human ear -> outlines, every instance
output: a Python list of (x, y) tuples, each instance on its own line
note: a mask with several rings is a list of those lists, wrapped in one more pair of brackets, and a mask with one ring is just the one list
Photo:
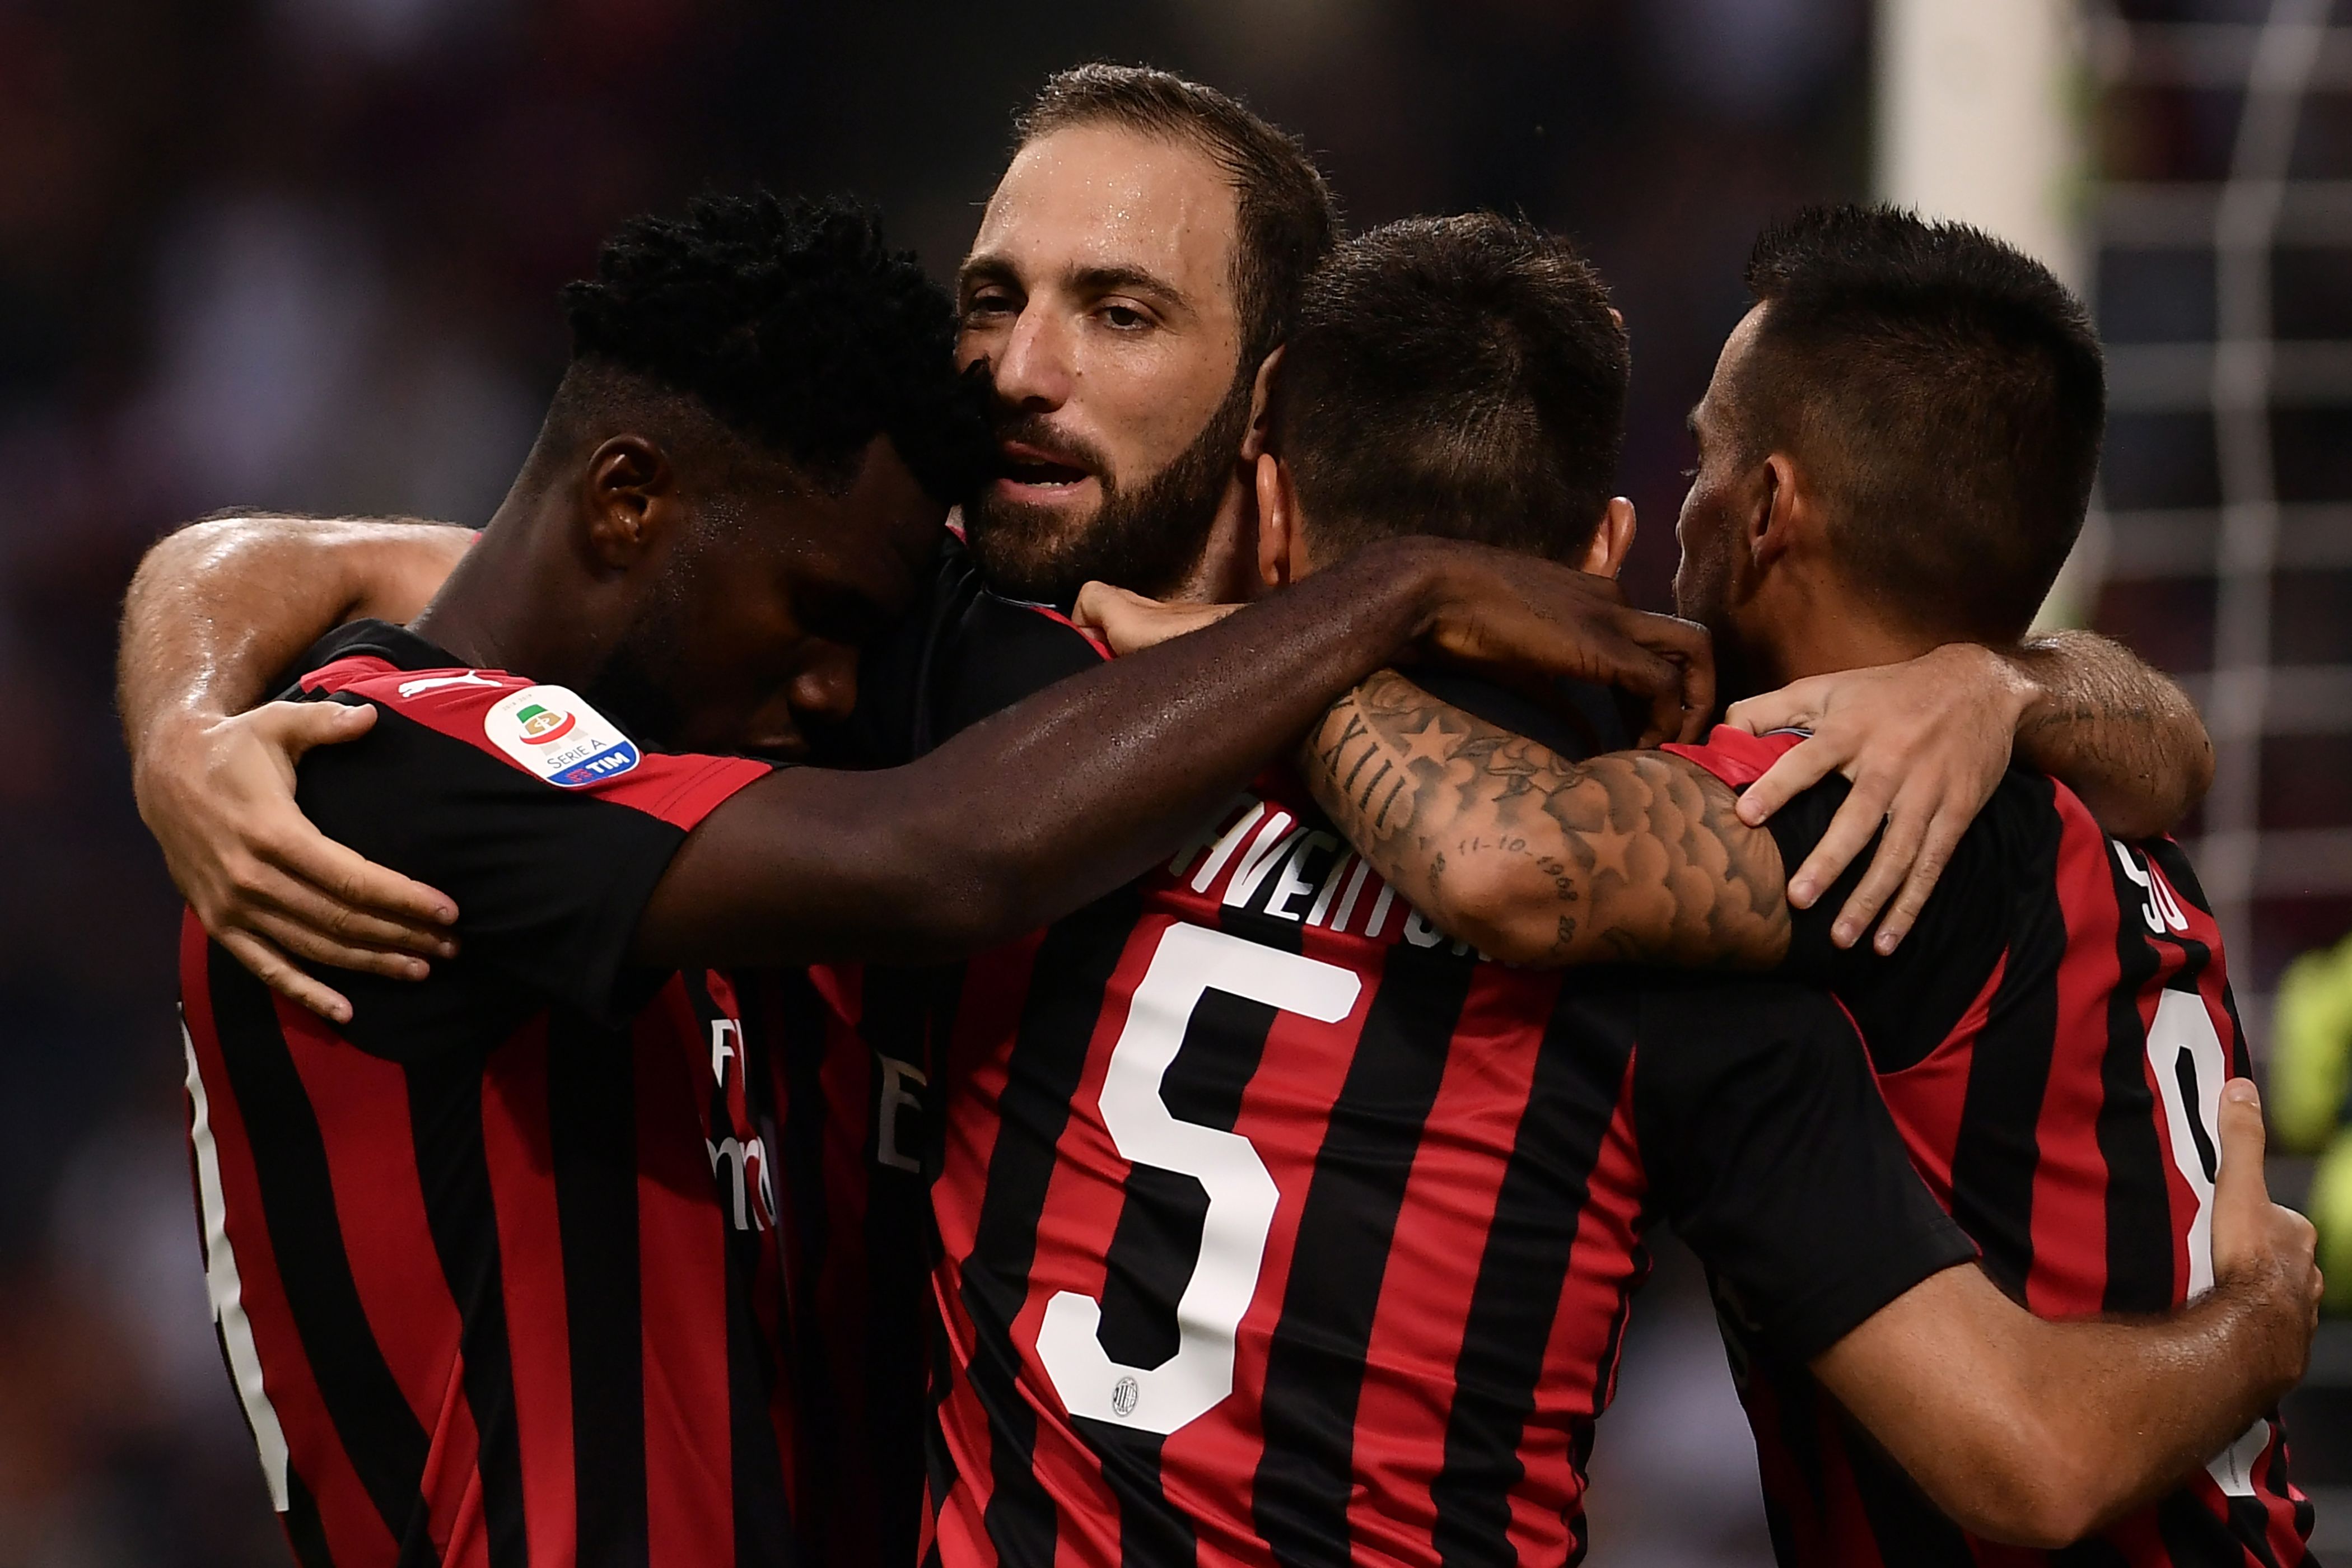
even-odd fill
[(685, 509), (677, 494), (676, 474), (660, 445), (637, 435), (621, 435), (605, 439), (590, 456), (583, 480), (585, 545), (595, 565), (615, 573), (632, 570), (677, 522)]
[(1793, 547), (1800, 531), (1810, 521), (1794, 463), (1786, 454), (1776, 451), (1767, 457), (1758, 470), (1761, 491), (1750, 511), (1748, 526), (1748, 551), (1759, 572), (1768, 568)]
[(1254, 382), (1250, 416), (1240, 454), (1243, 463), (1254, 463), (1265, 453), (1269, 418), (1270, 394), (1274, 379), (1286, 350), (1278, 344), (1265, 358), (1258, 368)]
[(1254, 473), (1258, 511), (1257, 555), (1260, 579), (1267, 588), (1281, 588), (1303, 576), (1308, 569), (1305, 542), (1300, 533), (1296, 495), (1281, 460), (1268, 452), (1256, 456)]
[(1636, 534), (1635, 509), (1629, 499), (1622, 496), (1610, 499), (1579, 569), (1589, 574), (1617, 578)]

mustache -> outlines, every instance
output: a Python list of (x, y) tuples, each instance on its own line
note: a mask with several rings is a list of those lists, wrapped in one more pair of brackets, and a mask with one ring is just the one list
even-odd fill
[(992, 421), (991, 431), (1000, 445), (1015, 443), (1031, 447), (1055, 462), (1082, 469), (1108, 483), (1110, 463), (1099, 447), (1084, 437), (1056, 428), (1044, 415), (1000, 407)]

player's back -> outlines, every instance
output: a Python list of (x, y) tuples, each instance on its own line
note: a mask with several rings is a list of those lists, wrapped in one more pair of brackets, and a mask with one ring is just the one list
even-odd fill
[(404, 630), (363, 624), (336, 634), (304, 694), (373, 701), (382, 716), (364, 740), (305, 760), (299, 799), (323, 828), (373, 857), (452, 889), (468, 912), (466, 952), (418, 984), (348, 976), (355, 1014), (340, 1028), (275, 998), (187, 919), (181, 952), (193, 1145), (207, 1273), (224, 1352), (295, 1555), (306, 1563), (606, 1563), (668, 1556), (711, 1563), (772, 1561), (789, 1551), (788, 1407), (772, 1353), (779, 1307), (761, 1073), (748, 1070), (733, 994), (722, 976), (630, 971), (622, 959), (645, 897), (695, 820), (767, 770), (755, 762), (642, 752), (570, 692), (496, 671), (467, 670)]
[(1644, 1194), (1626, 1093), (1633, 1039), (1608, 1002), (1562, 1003), (1559, 976), (1488, 963), (1424, 924), (1322, 821), (1293, 780), (1268, 778), (1163, 870), (1045, 934), (988, 979), (1017, 1010), (969, 994), (947, 1053), (945, 1165), (935, 1191), (949, 1360), (932, 1486), (947, 1561), (1336, 1562), (1355, 1548), (1375, 1561), (1420, 1563), (1461, 1555), (1561, 1563), (1580, 1548), (1580, 1462), (1611, 1376), (1626, 1296), (1646, 1266), (1639, 1240)]
[[(2221, 1086), (2252, 1069), (2229, 986), (2219, 929), (2187, 858), (2169, 838), (2131, 844), (2107, 837), (2073, 792), (2045, 776), (2013, 769), (1979, 819), (1895, 960), (1828, 952), (1823, 930), (1844, 893), (1834, 889), (1800, 923), (1791, 961), (1829, 975), (1868, 1043), (1887, 1104), (1929, 1186), (1981, 1247), (1987, 1273), (2031, 1310), (2047, 1317), (2164, 1312), (2211, 1285), (2210, 1217)], [(1776, 1542), (1784, 1563), (2024, 1561), (2032, 1556), (1972, 1540), (1942, 1517), (1799, 1367), (1750, 1342), (1726, 1314), (1759, 1447)], [(2302, 1563), (2312, 1515), (2288, 1480), (2285, 1436), (2273, 1413), (2176, 1491), (2103, 1534), (2095, 1561), (2143, 1565)], [(1753, 779), (1793, 740), (1722, 731), (1692, 755), (1738, 787)], [(1816, 838), (1843, 795), (1834, 786), (1795, 806), (1779, 834), (1786, 860)]]

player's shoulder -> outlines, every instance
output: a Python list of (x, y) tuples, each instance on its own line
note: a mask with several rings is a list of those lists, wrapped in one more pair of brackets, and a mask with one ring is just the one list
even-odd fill
[[(312, 666), (295, 684), (305, 698), (372, 702), (391, 718), (370, 737), (373, 744), (351, 751), (394, 771), (426, 773), (458, 787), (453, 766), (471, 776), (487, 765), (499, 776), (537, 781), (561, 794), (594, 795), (690, 825), (728, 795), (770, 772), (769, 764), (747, 758), (663, 752), (643, 745), (572, 689), (502, 669), (467, 667), (405, 628), (361, 622), (321, 642), (312, 652)], [(337, 756), (332, 749), (312, 759)]]
[(1727, 724), (1718, 724), (1699, 742), (1667, 744), (1661, 749), (1695, 763), (1736, 790), (1743, 789), (1763, 775), (1783, 755), (1811, 737), (1808, 730), (1787, 728), (1758, 734)]

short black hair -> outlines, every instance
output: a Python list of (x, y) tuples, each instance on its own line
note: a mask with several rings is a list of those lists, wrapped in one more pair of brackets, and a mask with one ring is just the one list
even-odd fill
[(1417, 533), (1466, 539), (1576, 563), (1589, 545), (1610, 498), (1621, 448), (1629, 375), (1628, 341), (1598, 274), (1568, 240), (1493, 213), (1391, 222), (1341, 246), (1311, 281), (1273, 383), (1267, 446), (1287, 465), (1316, 552), (1335, 556), (1378, 538)]
[(624, 224), (599, 250), (593, 278), (566, 285), (562, 296), (573, 341), (573, 371), (565, 386), (598, 387), (618, 371), (690, 398), (737, 437), (781, 456), (811, 482), (836, 493), (853, 480), (863, 451), (877, 435), (889, 437), (900, 458), (934, 498), (953, 504), (973, 491), (993, 461), (981, 387), (953, 370), (955, 313), (949, 294), (928, 278), (911, 253), (889, 250), (873, 212), (847, 199), (787, 199), (759, 190), (747, 195), (707, 195), (688, 204), (682, 217), (638, 216)]
[(2086, 309), (2044, 266), (1979, 229), (1881, 205), (1811, 207), (1762, 233), (1747, 266), (1746, 283), (1763, 309), (1751, 369), (1734, 392), (1735, 416), (1754, 456), (1780, 444), (1806, 457), (1830, 503), (1831, 547), (1855, 580), (1917, 630), (2007, 641), (2026, 631), (2080, 531), (2100, 454), (2106, 399), (2103, 354)]
[(1307, 277), (1335, 245), (1340, 229), (1338, 209), (1327, 182), (1303, 142), (1264, 120), (1236, 99), (1212, 88), (1153, 68), (1092, 62), (1060, 72), (1050, 78), (1013, 122), (1019, 146), (1071, 126), (1110, 123), (1150, 136), (1188, 141), (1207, 153), (1228, 176), (1238, 198), (1234, 279), (1243, 336), (1241, 364), (1251, 372), (1286, 335)]

